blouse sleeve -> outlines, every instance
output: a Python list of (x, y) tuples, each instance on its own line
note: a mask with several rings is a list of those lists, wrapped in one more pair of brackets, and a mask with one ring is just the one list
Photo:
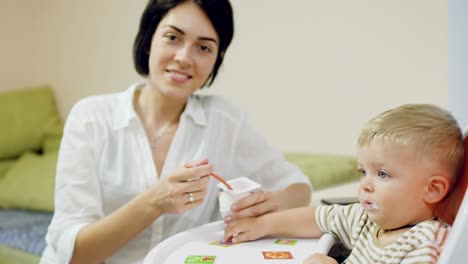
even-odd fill
[(73, 253), (75, 241), (78, 233), (81, 229), (85, 225), (96, 221), (104, 216), (102, 209), (101, 191), (97, 173), (97, 161), (99, 160), (98, 147), (103, 140), (103, 136), (98, 134), (104, 130), (98, 128), (99, 123), (95, 109), (90, 108), (88, 104), (78, 103), (72, 110), (65, 125), (63, 138), (61, 143), (57, 167), (55, 194), (55, 210), (53, 219), (50, 225), (46, 239), (48, 246), (48, 250), (53, 252), (58, 263), (69, 263)]
[(282, 152), (270, 145), (265, 138), (258, 133), (247, 121), (246, 114), (243, 114), (238, 128), (233, 147), (233, 158), (234, 162), (233, 167), (238, 174), (236, 177), (246, 176), (258, 182), (264, 187), (273, 190), (279, 190), (285, 188), (290, 185), (296, 183), (303, 183), (311, 185), (308, 179), (299, 168), (295, 166), (286, 160)]

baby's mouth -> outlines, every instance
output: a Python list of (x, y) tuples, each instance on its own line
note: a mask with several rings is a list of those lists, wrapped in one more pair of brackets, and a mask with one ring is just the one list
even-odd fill
[(361, 203), (364, 209), (369, 210), (377, 210), (379, 209), (378, 205), (372, 202), (366, 200)]

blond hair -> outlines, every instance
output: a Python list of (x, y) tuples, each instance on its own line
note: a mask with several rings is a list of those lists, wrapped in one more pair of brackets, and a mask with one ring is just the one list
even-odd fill
[(464, 155), (463, 138), (462, 132), (455, 118), (447, 111), (439, 107), (428, 104), (407, 104), (384, 112), (370, 120), (361, 132), (358, 141), (358, 146), (363, 146), (370, 143), (375, 139), (378, 139), (385, 143), (395, 143), (414, 147), (416, 153), (425, 157), (428, 156), (435, 161), (439, 161), (448, 168), (452, 179), (460, 172)]

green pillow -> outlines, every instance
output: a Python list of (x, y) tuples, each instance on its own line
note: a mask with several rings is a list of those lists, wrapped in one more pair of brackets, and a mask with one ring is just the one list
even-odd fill
[(0, 93), (0, 125), (3, 127), (0, 130), (0, 159), (17, 157), (22, 153), (29, 150), (35, 151), (40, 149), (46, 137), (60, 137), (62, 132), (62, 127), (54, 101), (52, 91), (48, 86)]
[(16, 160), (1, 160), (0, 163), (0, 181), (11, 166), (12, 166), (15, 161)]
[(42, 147), (44, 153), (56, 152), (60, 150), (59, 149), (61, 141), (61, 137), (50, 137), (46, 139), (45, 140)]
[(38, 264), (40, 261), (40, 257), (31, 253), (28, 253), (25, 251), (11, 247), (5, 244), (0, 244), (0, 263), (28, 264)]
[(286, 159), (300, 168), (306, 176), (308, 176), (315, 190), (350, 181), (355, 180), (360, 178), (360, 174), (357, 170), (357, 163), (355, 157), (351, 156), (324, 154), (293, 153), (292, 153), (285, 153)]
[(48, 154), (40, 155), (28, 152), (21, 156), (18, 160), (6, 173), (3, 179), (0, 180), (0, 208), (10, 208), (27, 209), (45, 211), (54, 211), (54, 193), (56, 168), (58, 152), (53, 152)]

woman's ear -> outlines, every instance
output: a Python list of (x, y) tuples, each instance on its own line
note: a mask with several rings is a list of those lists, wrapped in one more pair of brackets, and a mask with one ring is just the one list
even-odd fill
[(445, 198), (449, 191), (450, 187), (450, 183), (447, 177), (441, 176), (431, 176), (428, 180), (425, 189), (425, 202), (429, 203), (430, 204), (436, 204), (443, 200)]

